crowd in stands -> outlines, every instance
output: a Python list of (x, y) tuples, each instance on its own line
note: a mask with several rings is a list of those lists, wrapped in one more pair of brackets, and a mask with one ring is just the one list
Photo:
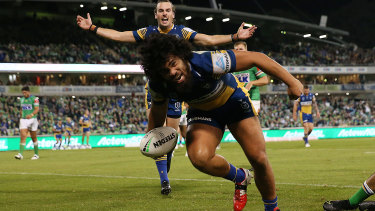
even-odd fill
[[(104, 39), (81, 29), (73, 23), (68, 23), (57, 20), (52, 21), (44, 18), (38, 19), (4, 19), (0, 20), (0, 30), (8, 33), (0, 33), (0, 63), (54, 63), (121, 64), (138, 64), (138, 57), (136, 51), (136, 45), (119, 43)], [(40, 111), (38, 115), (39, 123), (39, 134), (52, 134), (52, 126), (60, 117), (64, 122), (66, 117), (71, 117), (75, 123), (75, 134), (80, 133), (79, 119), (85, 109), (89, 109), (91, 116), (93, 133), (105, 134), (110, 133), (145, 133), (147, 122), (143, 96), (124, 97), (99, 97), (79, 97), (75, 98), (63, 97), (40, 97)], [(359, 48), (354, 45), (344, 48), (331, 45), (313, 44), (306, 42), (298, 42), (294, 44), (278, 43), (278, 47), (271, 50), (259, 49), (253, 49), (265, 53), (283, 65), (375, 65), (375, 49), (365, 49)], [(349, 97), (330, 96), (330, 97), (318, 97), (318, 103), (322, 118), (316, 120), (316, 126), (341, 126), (374, 125), (375, 107), (366, 100)], [(299, 127), (301, 123), (292, 120), (292, 109), (293, 103), (284, 95), (262, 95), (262, 110), (260, 114), (261, 127), (274, 129), (292, 127)], [(19, 135), (18, 125), (20, 116), (18, 97), (0, 96), (0, 134), (8, 136)], [(99, 81), (88, 79), (88, 85), (122, 85), (119, 80), (109, 80), (103, 84)], [(132, 85), (142, 85), (146, 81), (141, 77), (130, 79)], [(72, 84), (79, 84), (79, 80), (67, 82), (64, 78), (64, 82)], [(23, 80), (16, 84), (7, 85), (26, 85)], [(231, 44), (223, 47), (231, 48)], [(98, 23), (101, 27), (105, 25)]]
[[(38, 113), (39, 127), (39, 134), (43, 135), (48, 134), (52, 134), (52, 128), (59, 118), (65, 121), (66, 117), (71, 117), (75, 124), (74, 133), (80, 134), (79, 118), (83, 115), (85, 109), (89, 109), (91, 117), (93, 134), (102, 134), (117, 133), (126, 134), (145, 133), (147, 126), (146, 110), (144, 104), (144, 96), (124, 97), (126, 98), (112, 96), (102, 97), (79, 97), (75, 98), (63, 97), (40, 97), (40, 112)], [(335, 126), (356, 126), (375, 125), (375, 106), (364, 99), (358, 99), (346, 96), (329, 96), (327, 97), (318, 97), (317, 100), (321, 116), (319, 119), (315, 117), (315, 125), (320, 127)], [(293, 109), (293, 102), (288, 99), (287, 95), (262, 95), (261, 104), (261, 110), (259, 117), (261, 124), (263, 128), (278, 129), (293, 127), (301, 127), (300, 121), (293, 121), (292, 115)], [(15, 136), (19, 135), (19, 120), (20, 116), (19, 105), (19, 101), (17, 97), (0, 96), (0, 127), (2, 136)]]
[(37, 45), (31, 45), (19, 43), (10, 43), (6, 44), (0, 44), (0, 62), (7, 63), (68, 63), (101, 64), (137, 64), (136, 50), (133, 45), (116, 45), (112, 47), (106, 46), (99, 43), (93, 43), (88, 45), (78, 44), (59, 44)]
[(375, 49), (363, 49), (353, 45), (349, 47), (340, 47), (332, 45), (314, 45), (310, 43), (301, 43), (299, 42), (293, 45), (289, 44), (279, 44), (279, 51), (264, 52), (283, 65), (294, 66), (346, 66), (344, 65), (354, 66), (375, 65)]
[[(101, 42), (96, 42), (88, 44), (56, 44), (40, 45), (26, 44), (15, 42), (10, 43), (0, 43), (0, 62), (22, 63), (74, 63), (97, 64), (138, 64), (137, 50), (135, 44), (129, 44), (113, 43), (108, 46)], [(280, 44), (279, 51), (274, 51), (260, 50), (281, 64), (287, 66), (336, 66), (355, 65), (359, 66), (368, 65), (375, 65), (375, 50), (371, 49), (353, 48), (345, 48), (327, 45), (312, 45), (309, 43), (304, 43), (300, 46), (298, 43), (294, 45), (284, 44)]]
[(98, 64), (106, 63), (117, 64), (137, 64), (136, 51), (136, 46), (131, 44), (123, 44), (104, 39), (99, 38), (95, 35), (86, 31), (80, 29), (77, 25), (57, 19), (51, 20), (44, 18), (39, 19), (27, 18), (21, 19), (4, 19), (0, 20), (0, 30), (8, 32), (0, 34), (0, 62), (23, 63), (75, 63)]
[[(52, 134), (53, 125), (60, 119), (64, 122), (68, 116), (75, 122), (74, 130), (74, 134), (81, 134), (81, 129), (79, 124), (79, 119), (84, 113), (85, 109), (89, 109), (92, 123), (92, 134), (99, 134), (118, 133), (127, 134), (144, 133), (147, 126), (147, 121), (143, 96), (121, 97), (117, 97), (113, 96), (109, 97), (98, 97), (79, 97), (75, 98), (67, 97), (40, 97), (40, 110), (38, 114), (39, 126), (39, 134), (43, 135), (48, 134)], [(18, 97), (0, 96), (0, 115), (1, 135), (10, 136), (19, 135), (19, 128), (20, 109)]]
[[(136, 50), (137, 45), (120, 43), (104, 39), (91, 33), (80, 29), (76, 24), (59, 20), (50, 20), (46, 18), (35, 19), (31, 18), (23, 18), (25, 19), (0, 20), (0, 30), (8, 32), (0, 34), (0, 62), (43, 63), (89, 63), (100, 64), (104, 63), (117, 64), (137, 64), (138, 60)], [(261, 51), (273, 58), (283, 65), (317, 65), (321, 66), (332, 65), (375, 65), (375, 49), (362, 49), (353, 44), (346, 47), (325, 44), (295, 41), (295, 43), (278, 43), (269, 49), (254, 49), (249, 45), (249, 49), (257, 51)], [(112, 27), (99, 22), (98, 25), (110, 28)], [(232, 44), (225, 46), (220, 46), (226, 48), (233, 48)], [(195, 48), (198, 50), (208, 50), (205, 48)], [(136, 30), (137, 28), (127, 29), (130, 30)]]
[[(327, 97), (317, 97), (317, 103), (321, 117), (314, 119), (315, 125), (319, 127), (342, 126), (358, 126), (375, 125), (375, 105), (370, 102), (366, 99), (358, 99), (345, 96), (329, 96)], [(300, 127), (301, 125), (300, 120), (296, 121), (293, 121), (293, 101), (290, 101), (287, 95), (262, 95), (261, 102), (261, 111), (259, 115), (260, 121), (263, 128), (278, 129), (292, 127)]]

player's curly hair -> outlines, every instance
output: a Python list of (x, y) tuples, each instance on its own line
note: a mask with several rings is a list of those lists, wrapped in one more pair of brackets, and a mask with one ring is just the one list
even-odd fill
[(147, 77), (151, 80), (162, 81), (161, 75), (169, 71), (165, 66), (168, 59), (171, 55), (176, 56), (180, 58), (185, 61), (189, 61), (193, 56), (192, 49), (192, 45), (187, 41), (183, 39), (179, 38), (175, 35), (171, 35), (155, 33), (150, 35), (142, 44), (139, 48), (140, 57), (140, 61), (143, 69)]

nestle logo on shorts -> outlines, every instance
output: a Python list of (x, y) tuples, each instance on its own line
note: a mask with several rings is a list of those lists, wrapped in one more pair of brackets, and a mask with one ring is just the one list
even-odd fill
[(195, 121), (207, 121), (211, 122), (213, 120), (211, 118), (205, 117), (194, 117), (189, 119), (188, 118), (188, 122)]

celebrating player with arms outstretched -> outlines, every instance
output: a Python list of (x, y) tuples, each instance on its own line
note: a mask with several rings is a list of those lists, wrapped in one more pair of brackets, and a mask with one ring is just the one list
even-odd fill
[(241, 71), (253, 66), (259, 67), (265, 72), (278, 78), (289, 86), (288, 94), (298, 97), (302, 92), (302, 84), (277, 63), (263, 54), (255, 52), (233, 51), (218, 51), (195, 53), (191, 51), (191, 46), (188, 42), (170, 35), (152, 34), (140, 49), (141, 63), (146, 74), (149, 79), (149, 88), (153, 99), (149, 117), (148, 130), (162, 126), (167, 112), (168, 98), (172, 97), (189, 103), (188, 119), (187, 148), (189, 158), (194, 166), (201, 171), (210, 175), (221, 177), (235, 182), (234, 210), (242, 210), (246, 204), (247, 200), (246, 190), (252, 176), (247, 169), (238, 168), (228, 162), (221, 156), (215, 153), (216, 146), (220, 143), (226, 125), (241, 146), (244, 152), (254, 169), (256, 185), (262, 196), (265, 206), (265, 210), (277, 211), (277, 199), (273, 172), (265, 151), (265, 142), (258, 118), (249, 98), (247, 91), (240, 86), (234, 76), (230, 72)]
[[(244, 40), (250, 38), (254, 32), (256, 28), (255, 26), (245, 29), (243, 28), (244, 22), (238, 29), (237, 33), (228, 35), (208, 35), (200, 33), (182, 25), (174, 25), (175, 13), (175, 6), (168, 0), (158, 0), (154, 13), (155, 18), (157, 21), (157, 26), (150, 26), (134, 31), (127, 31), (121, 32), (111, 29), (107, 29), (93, 25), (89, 14), (87, 14), (87, 20), (81, 16), (77, 15), (77, 23), (82, 29), (91, 31), (102, 37), (121, 42), (133, 43), (141, 41), (145, 39), (151, 34), (158, 33), (176, 35), (180, 38), (184, 39), (199, 45), (207, 46), (211, 46), (224, 44), (239, 40)], [(169, 169), (172, 156), (172, 152), (167, 155), (160, 158), (156, 161), (157, 168), (160, 176), (160, 180), (162, 187), (161, 193), (168, 195), (171, 190), (167, 173)], [(166, 125), (174, 128), (178, 131), (179, 119), (181, 115), (181, 109), (176, 107), (176, 101), (171, 98), (168, 112), (166, 120)], [(182, 105), (179, 101), (177, 105)]]

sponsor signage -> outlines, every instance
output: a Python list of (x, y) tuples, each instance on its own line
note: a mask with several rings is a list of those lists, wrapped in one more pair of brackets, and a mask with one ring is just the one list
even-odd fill
[(297, 74), (298, 73), (302, 73), (307, 74), (305, 73), (318, 74), (322, 73), (327, 74), (350, 74), (361, 73), (363, 74), (370, 73), (373, 71), (370, 67), (370, 71), (368, 67), (352, 66), (337, 67), (333, 66), (327, 67), (299, 66), (286, 66), (285, 68), (291, 73)]
[[(310, 139), (326, 139), (345, 138), (368, 137), (375, 137), (375, 127), (352, 127), (350, 128), (315, 128), (310, 136)], [(141, 140), (145, 134), (127, 134), (125, 135), (94, 135), (90, 136), (90, 143), (93, 148), (102, 147), (139, 147)], [(304, 135), (303, 129), (284, 129), (280, 130), (262, 130), (266, 141), (290, 141), (301, 140)], [(19, 149), (19, 137), (7, 137), (1, 138), (0, 136), (0, 151), (17, 150)], [(54, 136), (43, 136), (38, 137), (39, 149), (52, 149), (56, 142)], [(234, 142), (236, 141), (230, 132), (226, 131), (223, 136), (222, 142)], [(71, 145), (81, 145), (81, 136), (71, 136)], [(33, 144), (31, 139), (27, 137), (26, 144), (26, 150), (33, 150)]]
[(342, 85), (342, 90), (364, 90), (364, 85), (360, 84), (346, 84)]
[(133, 93), (144, 93), (144, 86), (116, 86), (116, 93), (130, 94)]

